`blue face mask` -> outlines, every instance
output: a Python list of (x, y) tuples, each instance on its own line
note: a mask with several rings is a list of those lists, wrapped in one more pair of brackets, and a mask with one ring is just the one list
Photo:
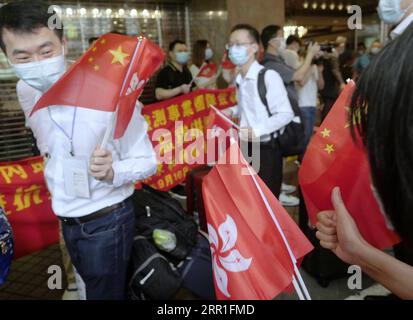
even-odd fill
[(396, 24), (400, 22), (406, 13), (413, 5), (413, 3), (407, 8), (402, 10), (401, 5), (401, 0), (380, 0), (379, 5), (377, 9), (379, 15), (382, 21), (388, 24)]
[(177, 53), (176, 54), (176, 60), (179, 64), (184, 65), (188, 63), (189, 59), (189, 53), (187, 52), (179, 52)]
[(229, 48), (229, 58), (233, 64), (237, 66), (241, 66), (247, 63), (249, 59), (249, 56), (248, 51), (246, 46), (242, 46), (234, 45)]
[(210, 60), (213, 56), (213, 50), (211, 48), (207, 48), (205, 51), (205, 60)]

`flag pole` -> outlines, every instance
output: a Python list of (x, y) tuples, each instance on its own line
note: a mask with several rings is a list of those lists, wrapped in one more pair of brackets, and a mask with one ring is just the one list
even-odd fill
[[(296, 265), (297, 261), (295, 257), (283, 231), (271, 207), (268, 202), (251, 169), (247, 163), (245, 164), (254, 182), (256, 187), (259, 192), (261, 197), (263, 200), (266, 207), (269, 212), (272, 219), (276, 226), (276, 227), (282, 238), (293, 263), (294, 270), (294, 274), (296, 274), (303, 289), (305, 296), (307, 300), (311, 300), (311, 296), (310, 296), (305, 284), (298, 269)], [(242, 158), (245, 163), (246, 160)]]
[[(105, 132), (105, 134), (100, 147), (103, 150), (105, 150), (110, 137), (111, 137), (113, 130), (117, 121), (117, 117), (119, 108), (119, 100), (116, 107), (116, 110), (114, 111), (109, 124)], [(123, 81), (122, 87), (120, 92), (119, 99), (123, 96), (125, 89), (126, 88), (128, 84), (126, 83), (132, 71), (132, 67), (142, 43), (143, 39), (142, 37), (138, 37), (138, 42), (136, 46), (131, 60), (125, 77)]]
[(306, 300), (302, 292), (300, 287), (297, 282), (296, 278), (293, 274), (293, 280), (292, 278), (293, 285), (299, 298), (299, 300)]
[(192, 86), (192, 85), (194, 82), (198, 77), (202, 70), (202, 69), (206, 64), (207, 63), (203, 62), (198, 72), (194, 78), (193, 76), (193, 78), (189, 84), (189, 86), (193, 87)]
[(230, 124), (234, 127), (239, 130), (241, 130), (240, 126), (236, 124), (236, 123), (231, 120), (226, 116), (218, 109), (215, 106), (211, 105), (210, 104), (210, 108), (212, 108), (217, 114), (219, 116), (224, 120)]

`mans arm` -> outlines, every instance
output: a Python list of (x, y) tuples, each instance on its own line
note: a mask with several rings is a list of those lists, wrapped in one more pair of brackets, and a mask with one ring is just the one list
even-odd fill
[(298, 83), (299, 85), (304, 86), (305, 82), (304, 81), (307, 74), (311, 68), (313, 60), (316, 55), (316, 54), (320, 52), (320, 46), (316, 43), (309, 45), (307, 54), (303, 64), (294, 74), (292, 80)]
[(184, 84), (180, 86), (170, 89), (170, 80), (168, 76), (168, 71), (167, 67), (160, 71), (157, 77), (155, 87), (155, 93), (156, 99), (160, 101), (169, 99), (179, 95), (189, 93), (190, 91), (190, 85), (188, 84)]
[(156, 99), (161, 101), (162, 100), (166, 100), (182, 94), (186, 94), (190, 92), (190, 85), (188, 84), (184, 84), (182, 85), (172, 89), (156, 88), (155, 93)]
[(121, 139), (114, 141), (115, 149), (119, 156), (119, 160), (112, 161), (112, 153), (106, 150), (102, 150), (98, 147), (92, 156), (90, 169), (91, 175), (98, 179), (106, 182), (116, 187), (146, 179), (155, 173), (157, 168), (157, 162), (154, 150), (147, 133), (148, 126), (145, 120), (141, 114), (141, 108), (140, 103), (135, 109), (130, 123), (124, 135)]

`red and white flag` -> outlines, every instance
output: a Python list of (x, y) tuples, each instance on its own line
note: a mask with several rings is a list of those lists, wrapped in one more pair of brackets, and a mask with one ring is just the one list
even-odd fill
[[(214, 282), (217, 298), (221, 300), (264, 299), (272, 299), (285, 290), (293, 283), (294, 275), (297, 270), (291, 255), (297, 260), (303, 257), (312, 250), (312, 246), (292, 219), (263, 182), (257, 175), (251, 175), (252, 169), (243, 158), (237, 145), (233, 143), (224, 155), (226, 161), (220, 161), (203, 181), (203, 198), (206, 210), (213, 263)], [(287, 248), (285, 240), (290, 244)]]
[(164, 59), (164, 53), (161, 48), (146, 38), (121, 35), (108, 33), (102, 36), (95, 43), (39, 100), (33, 109), (32, 114), (38, 110), (52, 105), (73, 106), (111, 112), (118, 112), (114, 134), (115, 139), (122, 137), (127, 128), (133, 113), (137, 100), (141, 94), (146, 83), (153, 74), (161, 65)]
[[(317, 220), (317, 214), (321, 211), (334, 209), (331, 200), (331, 193), (334, 187), (340, 187), (345, 205), (354, 219), (363, 237), (372, 245), (380, 249), (385, 249), (399, 242), (399, 238), (386, 218), (372, 186), (369, 162), (361, 140), (357, 135), (358, 143), (355, 143), (350, 130), (349, 108), (356, 85), (352, 80), (344, 89), (326, 118), (312, 139), (304, 158), (299, 173), (299, 180), (310, 220), (314, 225)], [(359, 121), (356, 116), (353, 122)]]

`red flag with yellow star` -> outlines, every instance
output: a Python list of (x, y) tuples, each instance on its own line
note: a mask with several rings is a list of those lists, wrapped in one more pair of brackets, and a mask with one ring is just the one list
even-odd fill
[(400, 241), (383, 211), (377, 196), (373, 190), (370, 175), (370, 169), (366, 153), (360, 139), (356, 144), (351, 135), (349, 119), (349, 107), (355, 87), (355, 83), (351, 81), (346, 87), (311, 141), (304, 158), (299, 173), (299, 181), (311, 223), (315, 225), (319, 211), (334, 209), (330, 198), (332, 190), (336, 185), (340, 187), (344, 202), (348, 210), (353, 217), (363, 237), (372, 245), (380, 249), (388, 248)]
[(117, 111), (117, 120), (114, 135), (115, 139), (120, 138), (124, 133), (132, 116), (135, 105), (146, 83), (153, 74), (162, 65), (164, 58), (164, 53), (162, 49), (152, 42), (145, 38), (114, 34), (109, 33), (101, 36), (89, 50), (41, 97), (33, 109), (32, 114), (38, 110), (52, 105), (73, 106), (111, 112)]

